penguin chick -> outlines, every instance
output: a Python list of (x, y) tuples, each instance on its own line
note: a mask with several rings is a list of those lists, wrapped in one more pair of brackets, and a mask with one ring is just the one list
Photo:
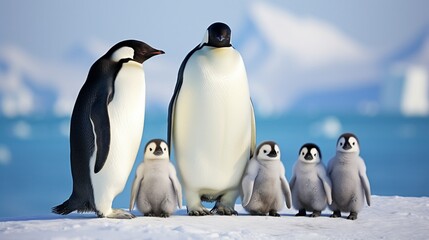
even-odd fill
[(329, 208), (333, 211), (332, 218), (341, 217), (341, 212), (351, 212), (347, 219), (353, 220), (357, 219), (358, 212), (361, 210), (364, 204), (364, 197), (366, 197), (366, 201), (369, 207), (370, 206), (371, 194), (369, 181), (366, 172), (366, 167), (364, 161), (360, 156), (360, 148), (358, 139), (353, 133), (343, 133), (337, 141), (336, 154), (330, 161), (328, 165), (328, 175), (330, 176), (332, 183), (332, 193), (333, 201)]
[(181, 186), (177, 177), (175, 168), (170, 161), (168, 147), (166, 142), (160, 139), (153, 139), (146, 144), (144, 155), (144, 162), (140, 163), (136, 171), (136, 175), (132, 185), (130, 204), (130, 211), (133, 209), (135, 202), (138, 210), (146, 216), (169, 217), (176, 209), (177, 205), (180, 209), (182, 206), (182, 193)]
[(279, 216), (278, 211), (282, 209), (285, 201), (288, 208), (291, 206), (291, 194), (289, 186), (285, 176), (285, 170), (280, 158), (280, 151), (278, 145), (272, 141), (266, 141), (259, 145), (256, 151), (257, 154), (250, 160), (246, 169), (242, 182), (242, 189), (243, 193), (242, 202), (243, 208), (252, 215), (262, 215)]
[(310, 143), (306, 143), (300, 148), (299, 155), (294, 167), (292, 177), (290, 183), (294, 208), (300, 211), (295, 216), (306, 216), (306, 211), (310, 211), (314, 212), (309, 217), (317, 217), (321, 215), (321, 211), (325, 209), (327, 205), (332, 203), (332, 198), (331, 191), (332, 187), (331, 182), (327, 174), (326, 169), (321, 160), (322, 158), (320, 149), (316, 144)]

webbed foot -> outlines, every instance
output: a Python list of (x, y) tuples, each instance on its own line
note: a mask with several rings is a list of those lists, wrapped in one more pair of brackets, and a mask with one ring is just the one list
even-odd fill
[(159, 215), (161, 216), (159, 217), (166, 218), (170, 217), (170, 214), (165, 212), (163, 212)]
[(306, 210), (304, 209), (300, 209), (299, 212), (294, 216), (306, 216)]
[(313, 213), (308, 217), (316, 218), (314, 217), (319, 217), (321, 215), (321, 211), (313, 211)]
[(280, 215), (277, 211), (273, 210), (269, 211), (269, 216), (278, 217), (280, 217)]
[(111, 213), (105, 216), (101, 214), (98, 214), (98, 217), (104, 217), (118, 219), (131, 219), (136, 217), (135, 215), (127, 211), (120, 209), (112, 209)]
[(341, 211), (334, 211), (332, 215), (329, 216), (332, 218), (337, 218), (341, 217)]
[(202, 216), (211, 215), (211, 212), (206, 209), (202, 207), (198, 207), (200, 208), (190, 209), (188, 207), (188, 215), (191, 216)]
[(357, 214), (358, 216), (357, 212), (350, 212), (350, 214), (347, 218), (347, 219), (352, 220), (356, 220), (357, 218)]
[(144, 216), (149, 217), (155, 217), (156, 215), (155, 214), (151, 212), (146, 212), (148, 213), (144, 213)]
[(214, 214), (223, 215), (231, 216), (232, 215), (238, 215), (237, 211), (236, 211), (231, 207), (224, 206), (221, 204), (216, 203), (216, 204), (210, 212), (210, 213)]
[(266, 216), (266, 213), (261, 212), (257, 211), (249, 211), (250, 214), (256, 216)]

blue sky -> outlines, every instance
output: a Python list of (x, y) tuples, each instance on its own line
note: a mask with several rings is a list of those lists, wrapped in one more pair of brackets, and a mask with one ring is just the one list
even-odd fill
[[(346, 107), (353, 106), (354, 111), (359, 108), (380, 110), (380, 89), (394, 67), (387, 58), (404, 49), (429, 28), (428, 2), (414, 0), (384, 1), (282, 1), (278, 0), (264, 1), (220, 1), (204, 4), (200, 1), (54, 1), (19, 1), (3, 0), (0, 4), (0, 56), (6, 73), (0, 75), (0, 97), (11, 109), (15, 107), (24, 109), (11, 115), (28, 114), (53, 111), (61, 115), (67, 115), (92, 63), (111, 46), (120, 40), (132, 38), (142, 40), (155, 47), (166, 51), (166, 55), (152, 59), (145, 64), (148, 84), (148, 105), (165, 107), (174, 88), (177, 70), (186, 53), (200, 42), (208, 25), (216, 21), (228, 22), (233, 31), (233, 44), (242, 54), (247, 67), (252, 94), (258, 113), (270, 115), (305, 108), (309, 111), (318, 99), (306, 98), (310, 95), (323, 99), (332, 94), (342, 94), (356, 90), (356, 97), (345, 103)], [(335, 38), (335, 46), (325, 48), (326, 43), (318, 44), (317, 39), (321, 37), (327, 42)], [(17, 69), (18, 73), (12, 81), (10, 69)], [(276, 11), (284, 22), (279, 22), (273, 17)], [(309, 65), (315, 59), (327, 64)], [(276, 53), (285, 41), (280, 55)], [(283, 29), (286, 24), (295, 30)], [(30, 105), (31, 101), (38, 102), (38, 106)], [(406, 70), (402, 70), (402, 75), (406, 76)], [(345, 48), (336, 49), (339, 44)], [(339, 109), (343, 106), (332, 106)]]
[[(256, 1), (219, 1), (215, 4), (203, 4), (199, 1), (168, 1), (164, 0), (156, 1), (64, 1), (60, 2), (48, 0), (35, 1), (9, 0), (3, 0), (0, 4), (1, 8), (0, 23), (1, 38), (0, 43), (15, 43), (25, 47), (31, 53), (54, 57), (70, 45), (83, 39), (94, 37), (113, 43), (124, 38), (138, 38), (169, 47), (165, 50), (173, 51), (176, 44), (193, 46), (196, 39), (200, 38), (202, 34), (196, 29), (204, 29), (214, 21), (225, 21), (234, 29), (238, 28), (242, 23), (250, 4)], [(429, 17), (427, 13), (429, 3), (423, 0), (371, 1), (367, 0), (361, 1), (288, 1), (273, 0), (267, 1), (300, 16), (317, 18), (331, 23), (356, 40), (371, 47), (391, 48), (400, 46), (410, 40), (429, 24)], [(188, 51), (185, 47), (183, 51)]]

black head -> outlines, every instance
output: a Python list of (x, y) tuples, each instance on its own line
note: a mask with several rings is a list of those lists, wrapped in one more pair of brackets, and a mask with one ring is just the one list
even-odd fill
[(319, 147), (316, 144), (312, 143), (306, 143), (300, 148), (299, 153), (299, 158), (304, 161), (311, 161), (315, 160), (317, 163), (317, 161), (322, 159), (322, 154)]
[(153, 158), (160, 157), (165, 154), (168, 158), (168, 148), (167, 144), (164, 140), (160, 139), (152, 139), (146, 144), (145, 149), (145, 158)]
[(358, 152), (359, 154), (360, 149), (359, 145), (359, 141), (356, 135), (352, 133), (344, 133), (338, 138), (337, 145), (337, 151), (342, 152)]
[(207, 30), (207, 35), (205, 40), (207, 45), (209, 46), (216, 47), (231, 47), (231, 30), (229, 26), (225, 24), (220, 22), (217, 22), (210, 25)]
[(136, 40), (126, 40), (121, 42), (120, 42), (113, 46), (103, 57), (109, 58), (115, 62), (124, 61), (134, 61), (140, 63), (142, 63), (153, 56), (161, 54), (164, 54), (164, 51), (155, 49), (143, 42)]
[(273, 141), (265, 141), (258, 146), (256, 150), (257, 156), (256, 154), (257, 159), (264, 160), (276, 160), (280, 159), (280, 150), (278, 145)]

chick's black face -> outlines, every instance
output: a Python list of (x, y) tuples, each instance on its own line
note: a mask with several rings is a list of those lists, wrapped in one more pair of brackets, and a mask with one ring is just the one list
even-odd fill
[(207, 45), (215, 47), (230, 47), (231, 45), (231, 30), (228, 25), (218, 22), (209, 26), (208, 31), (208, 41)]

